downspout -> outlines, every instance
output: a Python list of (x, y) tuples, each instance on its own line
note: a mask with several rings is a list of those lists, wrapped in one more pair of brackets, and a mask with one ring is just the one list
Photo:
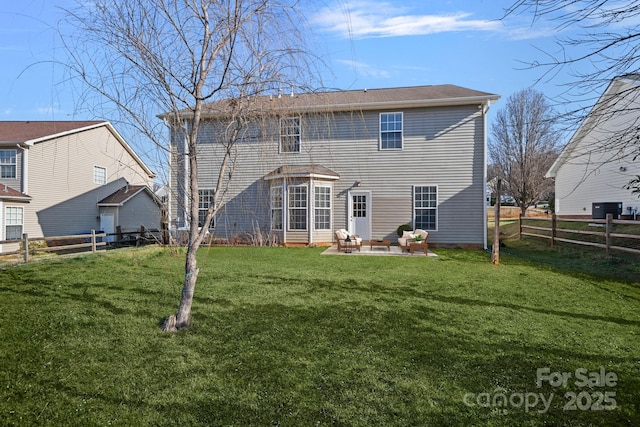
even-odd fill
[(487, 100), (485, 104), (481, 104), (480, 109), (481, 107), (483, 122), (483, 191), (482, 198), (483, 220), (483, 249), (487, 251), (487, 241), (488, 237), (487, 233), (488, 219), (486, 202), (487, 186), (487, 116), (486, 114), (489, 109), (491, 101)]
[(309, 205), (308, 212), (309, 222), (308, 239), (309, 245), (313, 244), (313, 232), (315, 224), (315, 197), (311, 194), (314, 190), (314, 180), (311, 176), (309, 180), (308, 203), (308, 207)]
[[(169, 169), (167, 186), (168, 188), (166, 199), (166, 204), (164, 207), (166, 211), (167, 230), (172, 230), (172, 204), (173, 200), (172, 173), (174, 167), (173, 160), (174, 156), (173, 155), (174, 151), (173, 136), (172, 128), (171, 126), (165, 117), (163, 120), (164, 125), (169, 128), (169, 150), (168, 163)], [(175, 227), (177, 230), (178, 225), (176, 222)]]
[(22, 164), (21, 185), (22, 189), (21, 190), (24, 194), (28, 194), (29, 189), (28, 186), (28, 153), (29, 151), (27, 147), (20, 147), (18, 144), (18, 147), (22, 149)]
[[(190, 211), (189, 194), (189, 147), (186, 134), (183, 142), (184, 151), (183, 158), (183, 187), (184, 191), (183, 198), (183, 227), (186, 227), (189, 222), (187, 222), (187, 217)], [(184, 128), (186, 129), (186, 119)]]
[(286, 247), (287, 241), (288, 207), (288, 188), (286, 184), (286, 178), (287, 177), (283, 176), (282, 181), (282, 199), (283, 197), (282, 204), (282, 237), (283, 243)]
[[(4, 228), (3, 224), (4, 212), (3, 202), (1, 198), (0, 200), (0, 240), (4, 240), (5, 236), (4, 235)], [(4, 251), (3, 250), (2, 244), (0, 244), (0, 252)]]

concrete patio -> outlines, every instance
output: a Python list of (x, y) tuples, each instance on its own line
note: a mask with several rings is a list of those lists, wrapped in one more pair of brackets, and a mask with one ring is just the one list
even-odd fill
[[(354, 249), (351, 253), (346, 253), (343, 251), (338, 251), (337, 245), (333, 245), (325, 250), (321, 255), (332, 255), (355, 256), (363, 255), (370, 256), (390, 256), (423, 257), (425, 256), (423, 251), (415, 251), (413, 256), (408, 251), (402, 252), (399, 246), (390, 246), (390, 251), (385, 247), (376, 247), (370, 248), (368, 243), (364, 242), (360, 251)], [(438, 256), (429, 249), (427, 257), (436, 257)]]

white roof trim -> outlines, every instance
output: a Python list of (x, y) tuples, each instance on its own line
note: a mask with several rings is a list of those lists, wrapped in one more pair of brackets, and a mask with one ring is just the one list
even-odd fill
[(124, 204), (128, 202), (142, 191), (146, 191), (154, 201), (156, 204), (161, 205), (161, 201), (153, 192), (148, 186), (145, 186), (130, 194), (131, 195), (121, 202), (119, 203), (97, 203), (97, 206), (102, 207), (119, 207), (124, 206)]
[(331, 175), (327, 175), (312, 173), (294, 173), (290, 174), (284, 173), (280, 173), (278, 174), (269, 176), (264, 178), (265, 182), (266, 181), (277, 179), (290, 178), (302, 178), (330, 180), (339, 180), (339, 177)]
[(546, 178), (555, 178), (559, 169), (566, 161), (570, 157), (572, 152), (583, 138), (598, 124), (594, 123), (593, 112), (602, 106), (608, 98), (616, 95), (619, 91), (621, 84), (638, 83), (640, 79), (629, 76), (615, 77), (601, 96), (596, 102), (586, 117), (572, 136), (550, 168), (545, 175)]

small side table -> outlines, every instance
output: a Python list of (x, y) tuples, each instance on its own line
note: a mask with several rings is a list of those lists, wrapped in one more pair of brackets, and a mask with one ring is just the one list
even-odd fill
[(421, 242), (410, 242), (409, 250), (411, 255), (413, 255), (415, 249), (421, 249), (423, 250), (425, 255), (428, 256), (428, 243), (425, 241)]

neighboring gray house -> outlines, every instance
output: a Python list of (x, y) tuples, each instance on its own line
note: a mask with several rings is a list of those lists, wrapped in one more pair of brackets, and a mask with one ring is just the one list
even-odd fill
[[(335, 239), (335, 230), (345, 228), (365, 239), (388, 238), (395, 242), (398, 225), (407, 224), (430, 231), (429, 241), (438, 246), (486, 247), (486, 210), (485, 206), (487, 109), (500, 96), (451, 85), (398, 88), (283, 95), (251, 98), (247, 125), (240, 141), (233, 149), (232, 169), (233, 173), (218, 214), (210, 226), (216, 237), (229, 239), (259, 231), (286, 245), (332, 243)], [(221, 155), (226, 145), (215, 137), (228, 125), (224, 101), (207, 104), (204, 114), (206, 125), (199, 137), (198, 156), (199, 207), (203, 218), (217, 181)], [(187, 172), (183, 139), (174, 128), (171, 144), (177, 152), (171, 159), (170, 223), (174, 229), (188, 225), (185, 193)]]
[[(136, 229), (143, 225), (148, 228), (160, 228), (160, 209), (152, 192), (140, 190), (152, 186), (152, 181), (155, 176), (118, 133), (108, 121), (0, 121), (0, 240), (20, 239), (23, 233), (28, 233), (30, 237), (48, 237), (85, 233), (92, 229), (114, 232), (119, 224), (124, 229)], [(118, 208), (109, 203), (109, 196), (118, 195), (128, 188), (138, 190), (135, 196), (122, 199)]]
[(631, 75), (614, 79), (574, 134), (545, 176), (555, 178), (555, 212), (559, 217), (591, 218), (593, 204), (622, 204), (622, 214), (639, 213), (640, 199), (629, 190), (625, 189), (625, 185), (635, 176), (640, 175), (640, 162), (632, 160), (638, 149), (637, 142), (640, 137), (640, 76)]

